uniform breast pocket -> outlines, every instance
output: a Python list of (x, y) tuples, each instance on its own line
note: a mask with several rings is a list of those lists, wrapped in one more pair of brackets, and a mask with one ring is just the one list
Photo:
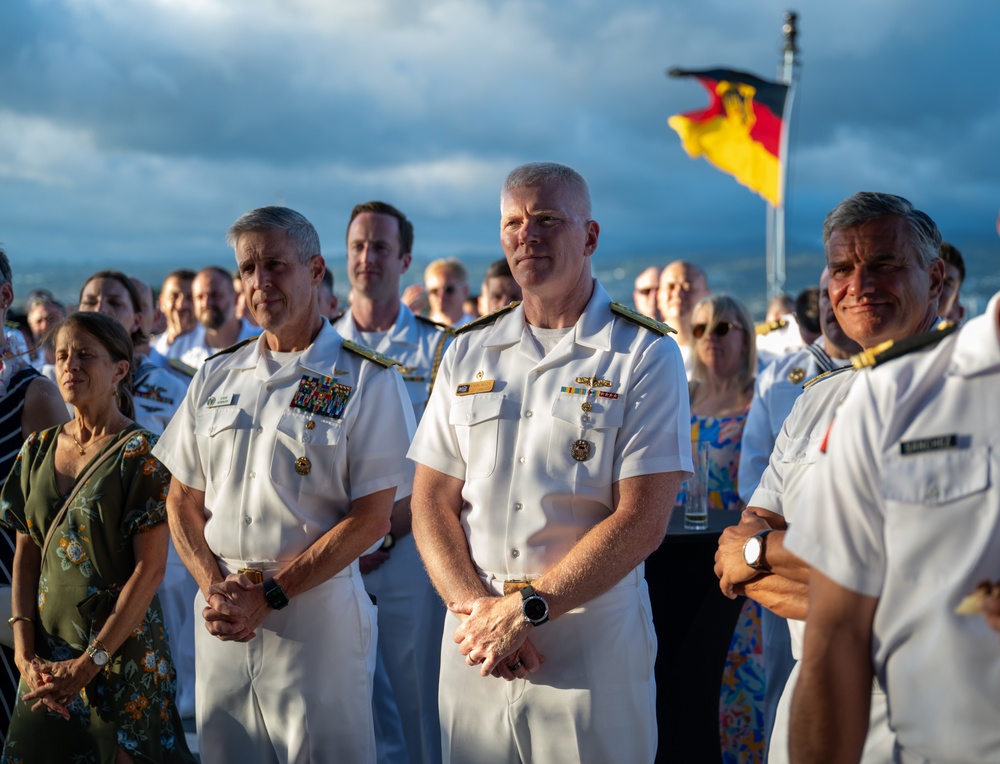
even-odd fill
[[(992, 452), (988, 446), (895, 456), (884, 463), (881, 492), (885, 505), (885, 523), (884, 534), (887, 557), (894, 560), (894, 569), (900, 571), (904, 580), (928, 582), (950, 580), (963, 559), (976, 560), (990, 539), (998, 508), (989, 495)], [(956, 537), (956, 529), (960, 529), (958, 544), (947, 540)]]
[(303, 415), (292, 409), (286, 411), (277, 424), (270, 470), (270, 479), (276, 484), (314, 495), (333, 495), (333, 488), (338, 470), (338, 447), (342, 447), (343, 431), (343, 420), (327, 417)]
[(207, 459), (202, 459), (207, 482), (218, 483), (226, 479), (231, 472), (234, 455), (237, 450), (237, 440), (240, 430), (245, 430), (249, 425), (249, 417), (235, 405), (217, 408), (207, 409), (196, 415), (194, 431), (203, 454), (207, 454)]
[(584, 403), (591, 401), (580, 396), (566, 395), (556, 398), (552, 408), (552, 426), (547, 458), (547, 474), (554, 479), (569, 483), (578, 483), (595, 486), (609, 484), (613, 481), (614, 452), (618, 433), (624, 419), (624, 405), (618, 400), (601, 400), (590, 402), (590, 411), (584, 411)]
[(500, 417), (504, 393), (480, 393), (457, 398), (453, 403), (449, 413), (449, 424), (453, 426), (459, 442), (459, 448), (467, 466), (467, 479), (479, 479), (489, 477), (495, 470), (497, 455)]

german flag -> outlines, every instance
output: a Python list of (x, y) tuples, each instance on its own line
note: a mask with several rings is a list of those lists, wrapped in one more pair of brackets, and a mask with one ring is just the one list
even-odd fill
[(709, 93), (711, 101), (706, 109), (670, 116), (668, 123), (680, 136), (685, 151), (693, 158), (703, 155), (711, 163), (763, 197), (775, 207), (780, 203), (779, 171), (780, 167), (779, 154), (783, 123), (783, 114), (788, 85), (767, 81), (740, 71), (721, 69), (694, 71), (672, 69), (667, 73), (673, 77), (696, 77)]

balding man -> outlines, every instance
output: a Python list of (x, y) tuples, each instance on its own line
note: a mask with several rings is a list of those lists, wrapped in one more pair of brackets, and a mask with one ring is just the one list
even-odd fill
[(633, 301), (636, 308), (640, 313), (658, 320), (660, 316), (657, 304), (657, 294), (660, 276), (660, 269), (655, 266), (649, 266), (639, 273), (634, 282)]
[(681, 351), (687, 373), (690, 375), (693, 358), (691, 352), (694, 342), (692, 331), (692, 315), (695, 305), (702, 299), (711, 294), (705, 272), (697, 265), (684, 261), (674, 261), (665, 267), (660, 276), (657, 294), (657, 303), (660, 315), (663, 321), (676, 330), (674, 337)]

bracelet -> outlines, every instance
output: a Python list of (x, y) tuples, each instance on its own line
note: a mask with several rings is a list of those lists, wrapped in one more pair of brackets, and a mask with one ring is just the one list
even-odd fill
[(91, 641), (91, 646), (106, 653), (110, 657), (112, 654), (110, 650), (100, 641), (96, 637)]
[(16, 622), (22, 621), (27, 622), (34, 624), (34, 619), (28, 616), (20, 615), (15, 615), (8, 619), (7, 623), (12, 629)]

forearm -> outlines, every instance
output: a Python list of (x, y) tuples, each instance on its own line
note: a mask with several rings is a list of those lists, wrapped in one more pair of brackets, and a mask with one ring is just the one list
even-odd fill
[(772, 573), (764, 573), (737, 588), (742, 588), (742, 593), (770, 610), (782, 618), (804, 620), (808, 607), (808, 585), (802, 582), (794, 581)]
[(13, 630), (15, 655), (19, 661), (23, 659), (30, 660), (35, 657), (34, 640), (38, 617), (37, 602), (37, 594), (40, 571), (41, 550), (28, 535), (17, 533), (12, 580), (12, 615), (30, 617), (30, 621), (19, 620), (10, 625)]
[(421, 556), (432, 583), (445, 603), (460, 602), (492, 594), (482, 582), (471, 559), (467, 538), (460, 522), (463, 481), (418, 464), (414, 480), (414, 492), (412, 498), (412, 531)]
[(767, 562), (773, 574), (791, 582), (808, 584), (810, 572), (810, 566), (786, 549), (784, 545), (786, 529), (772, 531), (767, 537)]
[(209, 547), (205, 539), (204, 532), (206, 521), (204, 510), (204, 493), (187, 486), (176, 478), (172, 478), (170, 488), (166, 502), (170, 532), (178, 554), (206, 598), (212, 584), (222, 581), (224, 577), (214, 554)]
[(562, 560), (533, 583), (536, 590), (542, 593), (549, 605), (550, 617), (554, 618), (583, 605), (611, 588), (658, 548), (666, 531), (672, 502), (662, 497), (675, 497), (681, 481), (677, 473), (662, 473), (622, 480), (614, 486), (614, 498), (616, 509), (611, 515), (591, 529)]
[(347, 516), (275, 575), (275, 580), (290, 599), (326, 581), (348, 566), (390, 530), (390, 520), (395, 488), (388, 488), (352, 502), (352, 510)]

